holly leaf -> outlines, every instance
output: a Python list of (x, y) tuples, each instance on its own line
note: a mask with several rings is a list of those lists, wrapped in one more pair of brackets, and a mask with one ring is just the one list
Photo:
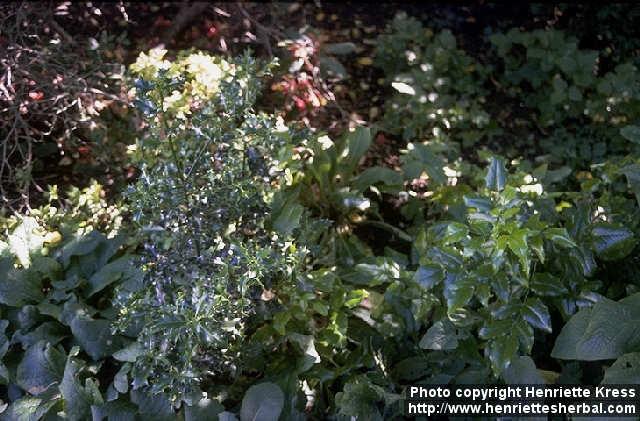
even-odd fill
[(506, 182), (506, 170), (504, 162), (502, 158), (491, 157), (489, 165), (485, 179), (485, 185), (488, 189), (496, 191), (501, 191), (504, 189)]

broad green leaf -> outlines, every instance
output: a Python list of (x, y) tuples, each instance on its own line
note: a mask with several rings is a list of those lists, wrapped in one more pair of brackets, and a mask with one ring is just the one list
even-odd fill
[(428, 330), (422, 338), (419, 343), (420, 348), (424, 349), (439, 350), (451, 350), (457, 348), (458, 344), (457, 334), (454, 324), (447, 320), (441, 320), (435, 322)]
[(60, 381), (63, 377), (65, 361), (65, 355), (45, 341), (41, 341), (28, 348), (16, 370), (16, 383), (25, 390), (33, 395), (38, 395), (45, 391), (52, 385)]
[(433, 369), (432, 364), (429, 360), (420, 356), (415, 357), (411, 357), (398, 362), (393, 368), (393, 373), (394, 377), (400, 380), (411, 381), (415, 381), (424, 377)]
[(639, 144), (640, 144), (640, 127), (634, 125), (630, 125), (624, 127), (620, 129), (620, 134), (626, 139), (634, 143)]
[(290, 340), (297, 344), (305, 355), (306, 358), (304, 367), (301, 369), (305, 371), (313, 366), (313, 364), (321, 363), (321, 359), (315, 347), (313, 335), (302, 335), (298, 333), (290, 333), (288, 336)]
[(531, 357), (527, 356), (520, 356), (515, 358), (502, 374), (502, 376), (506, 384), (545, 384), (544, 380)]
[(563, 284), (561, 279), (545, 272), (538, 273), (534, 273), (530, 285), (531, 290), (540, 296), (553, 297), (560, 297), (568, 294), (568, 289)]
[(466, 238), (469, 233), (469, 230), (467, 226), (458, 222), (440, 222), (431, 226), (428, 231), (428, 235), (438, 241), (446, 245), (460, 241)]
[(540, 235), (535, 235), (528, 238), (528, 243), (531, 248), (535, 253), (540, 261), (540, 263), (544, 264), (545, 260), (544, 241)]
[(61, 259), (64, 267), (68, 267), (73, 256), (83, 256), (92, 253), (102, 243), (106, 241), (106, 237), (101, 233), (97, 231), (92, 231), (87, 234), (74, 239), (65, 245), (62, 249)]
[(4, 258), (0, 260), (0, 303), (13, 307), (20, 307), (28, 304), (37, 303), (44, 299), (44, 295), (42, 292), (42, 277), (37, 273), (31, 272), (28, 270), (13, 268), (12, 259)]
[(545, 237), (550, 240), (554, 243), (562, 247), (567, 248), (577, 247), (576, 243), (572, 240), (569, 234), (565, 228), (549, 228), (544, 231)]
[(530, 268), (529, 250), (527, 242), (527, 237), (529, 234), (529, 230), (525, 229), (516, 229), (509, 234), (507, 242), (509, 248), (515, 255), (518, 259), (520, 263), (522, 272), (523, 271), (528, 277)]
[(0, 420), (5, 421), (39, 421), (48, 414), (51, 409), (59, 403), (59, 399), (51, 398), (49, 399), (36, 397), (32, 397), (27, 395), (15, 401), (8, 407), (6, 411), (0, 414)]
[(89, 286), (87, 292), (87, 298), (102, 290), (109, 285), (119, 280), (123, 275), (126, 272), (130, 269), (131, 261), (131, 256), (123, 256), (105, 265), (88, 280)]
[(555, 343), (552, 353), (553, 358), (568, 359), (574, 359), (590, 361), (616, 358), (626, 353), (635, 351), (640, 348), (640, 294), (635, 294), (617, 302), (603, 299), (592, 307), (582, 309), (571, 318), (563, 328)]
[(429, 290), (439, 283), (444, 279), (444, 274), (441, 268), (434, 264), (428, 264), (426, 265), (421, 265), (416, 271), (414, 275), (414, 280), (421, 286), (427, 290)]
[(516, 335), (506, 333), (489, 341), (485, 349), (485, 354), (490, 360), (493, 371), (497, 374), (502, 373), (512, 362), (516, 358), (519, 344)]
[(522, 314), (524, 318), (532, 327), (540, 329), (550, 333), (551, 331), (551, 318), (547, 306), (537, 298), (530, 298), (523, 304)]
[(457, 312), (457, 310), (466, 306), (473, 296), (475, 285), (473, 278), (465, 277), (459, 275), (455, 276), (451, 274), (447, 274), (444, 283), (444, 296), (447, 302), (448, 312), (450, 316)]
[(591, 233), (592, 248), (598, 256), (604, 260), (618, 260), (624, 258), (632, 251), (635, 246), (637, 241), (634, 237), (633, 232), (628, 228), (608, 223), (597, 223), (592, 226)]
[(466, 208), (474, 208), (481, 212), (489, 212), (493, 208), (493, 204), (490, 199), (481, 196), (465, 195), (464, 194), (463, 198)]
[(277, 421), (284, 406), (284, 394), (278, 385), (269, 382), (265, 382), (250, 387), (245, 394), (243, 398), (240, 413), (240, 421)]
[(110, 421), (135, 421), (141, 419), (136, 417), (137, 407), (127, 400), (117, 399), (117, 400), (106, 402), (100, 405), (92, 405), (91, 408), (93, 421), (99, 421), (103, 420)]
[(485, 185), (488, 189), (496, 191), (501, 191), (504, 189), (506, 182), (506, 170), (504, 162), (502, 158), (491, 157), (490, 163), (487, 172), (485, 179)]
[(218, 421), (238, 421), (238, 419), (235, 414), (232, 413), (227, 411), (224, 411), (218, 414)]
[(345, 384), (342, 391), (336, 394), (335, 399), (337, 405), (340, 413), (345, 415), (373, 421), (383, 420), (378, 410), (377, 405), (385, 396), (384, 391), (381, 387), (374, 384), (364, 376), (359, 376)]
[(442, 185), (447, 182), (447, 178), (443, 168), (446, 165), (442, 158), (435, 153), (430, 146), (419, 143), (410, 143), (408, 146), (408, 151), (407, 155), (403, 156), (402, 161), (404, 162), (403, 166), (404, 178), (409, 180), (419, 178), (424, 171), (436, 185)]
[(640, 352), (633, 352), (620, 356), (610, 367), (605, 370), (604, 376), (602, 384), (640, 384)]
[(111, 332), (111, 324), (108, 320), (100, 319), (95, 319), (82, 315), (76, 315), (69, 324), (74, 337), (84, 350), (92, 359), (97, 360), (104, 358), (110, 355), (121, 346), (122, 340), (119, 336), (114, 336)]
[(339, 158), (342, 169), (340, 170), (345, 174), (350, 174), (355, 170), (360, 160), (365, 154), (371, 143), (371, 133), (369, 128), (363, 127), (358, 127), (355, 131), (348, 134), (346, 144)]
[(575, 360), (580, 358), (577, 351), (577, 345), (582, 339), (588, 329), (592, 308), (586, 308), (579, 311), (569, 319), (569, 321), (565, 324), (556, 340), (551, 356), (555, 358)]
[(142, 346), (138, 341), (134, 341), (124, 348), (117, 351), (113, 353), (113, 357), (117, 360), (123, 362), (130, 362), (132, 363), (136, 361), (137, 357), (143, 354), (144, 350)]
[(275, 218), (273, 221), (273, 228), (284, 236), (287, 236), (291, 234), (293, 230), (299, 226), (301, 216), (304, 210), (304, 207), (295, 202), (295, 196), (288, 199), (283, 206), (274, 213)]
[(398, 264), (391, 259), (390, 258), (377, 258), (375, 263), (360, 263), (354, 266), (354, 270), (349, 271), (342, 276), (343, 280), (352, 284), (373, 286), (391, 282), (400, 277), (400, 269)]
[(120, 393), (127, 393), (129, 388), (129, 379), (128, 374), (130, 370), (130, 364), (124, 364), (116, 374), (114, 377), (113, 384), (114, 388)]
[(9, 339), (7, 336), (6, 330), (9, 325), (9, 321), (5, 320), (0, 320), (0, 360), (4, 357), (9, 347)]
[(401, 174), (389, 168), (381, 167), (372, 167), (366, 169), (353, 180), (352, 185), (359, 192), (363, 192), (369, 187), (377, 184), (390, 185), (396, 185), (401, 186), (403, 181)]
[(160, 394), (152, 395), (140, 389), (137, 389), (130, 392), (131, 401), (138, 406), (138, 412), (146, 419), (153, 419), (158, 421), (163, 420), (175, 420), (176, 416), (174, 412), (170, 401), (164, 396)]
[(83, 387), (80, 382), (80, 373), (82, 366), (79, 361), (74, 358), (79, 350), (75, 346), (68, 356), (60, 389), (65, 402), (64, 407), (66, 418), (73, 421), (81, 421), (91, 418), (91, 405), (99, 405), (103, 403), (99, 390), (96, 389), (92, 380), (87, 378), (86, 387)]

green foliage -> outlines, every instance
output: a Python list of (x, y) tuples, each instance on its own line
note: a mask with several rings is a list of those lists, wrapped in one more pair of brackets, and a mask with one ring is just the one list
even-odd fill
[[(55, 188), (49, 204), (27, 215), (3, 220), (0, 253), (0, 381), (7, 385), (5, 418), (32, 417), (156, 419), (282, 419), (327, 418), (390, 419), (403, 416), (402, 393), (407, 384), (593, 382), (638, 382), (638, 236), (640, 232), (640, 179), (637, 71), (628, 62), (600, 68), (600, 52), (579, 49), (578, 41), (557, 30), (513, 31), (489, 35), (482, 61), (465, 52), (449, 30), (434, 33), (416, 20), (399, 15), (379, 42), (376, 60), (393, 89), (380, 127), (407, 143), (396, 167), (365, 167), (376, 130), (361, 126), (333, 140), (321, 132), (288, 129), (282, 121), (253, 110), (262, 79), (271, 69), (246, 55), (233, 60), (185, 51), (168, 61), (158, 48), (140, 56), (131, 69), (136, 76), (134, 95), (146, 129), (130, 156), (142, 175), (128, 190), (122, 212), (132, 216), (132, 230), (122, 233), (120, 209), (106, 204), (97, 185), (72, 193), (65, 209), (55, 207)], [(569, 360), (598, 362), (604, 376), (587, 376), (579, 362)]]
[(174, 402), (191, 401), (190, 396), (199, 392), (200, 384), (210, 378), (234, 378), (241, 373), (240, 352), (246, 325), (256, 310), (263, 289), (289, 276), (286, 250), (265, 224), (272, 181), (277, 182), (276, 153), (289, 137), (287, 129), (270, 116), (252, 110), (259, 87), (259, 77), (269, 70), (248, 55), (230, 61), (200, 53), (184, 53), (172, 62), (164, 59), (165, 51), (153, 50), (148, 54), (141, 55), (131, 70), (140, 77), (136, 81), (136, 102), (148, 125), (145, 135), (139, 142), (135, 157), (142, 172), (140, 179), (126, 194), (134, 219), (144, 234), (144, 253), (138, 262), (145, 274), (141, 287), (134, 291), (122, 290), (118, 294), (119, 324), (121, 331), (136, 328), (141, 351), (130, 370), (136, 389), (148, 384), (153, 393), (163, 392)]
[(399, 13), (391, 23), (389, 29), (393, 33), (379, 37), (376, 54), (376, 63), (387, 74), (387, 81), (396, 92), (386, 104), (387, 110), (383, 122), (385, 128), (394, 133), (399, 133), (406, 139), (422, 139), (430, 137), (440, 141), (448, 141), (451, 132), (461, 136), (466, 142), (474, 142), (482, 133), (481, 129), (488, 125), (489, 117), (483, 108), (486, 92), (483, 86), (489, 70), (457, 47), (456, 37), (447, 29), (435, 34), (430, 29), (426, 29), (415, 19)]
[(0, 342), (0, 381), (15, 392), (2, 398), (8, 405), (1, 419), (39, 419), (48, 414), (63, 411), (65, 419), (82, 420), (91, 417), (92, 406), (99, 407), (105, 403), (98, 381), (117, 382), (107, 366), (114, 362), (112, 355), (132, 340), (124, 336), (111, 334), (111, 324), (115, 315), (111, 303), (114, 285), (130, 286), (138, 282), (140, 275), (131, 264), (131, 243), (127, 244), (125, 233), (119, 229), (121, 217), (116, 207), (107, 204), (101, 196), (101, 186), (95, 183), (82, 191), (71, 189), (61, 207), (54, 206), (58, 200), (55, 187), (50, 189), (49, 204), (33, 210), (29, 216), (15, 216), (1, 222), (9, 242), (3, 244), (0, 260), (0, 303), (2, 336)]

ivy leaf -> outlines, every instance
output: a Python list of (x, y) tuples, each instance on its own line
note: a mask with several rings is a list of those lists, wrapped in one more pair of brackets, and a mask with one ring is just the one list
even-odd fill
[(448, 320), (441, 320), (435, 322), (428, 330), (422, 338), (419, 343), (420, 348), (424, 349), (439, 350), (451, 350), (457, 348), (458, 344), (457, 333), (454, 325)]
[(504, 189), (506, 182), (506, 170), (504, 162), (502, 158), (491, 157), (490, 162), (485, 179), (485, 184), (488, 189), (496, 191), (501, 191)]
[(605, 370), (605, 372), (602, 384), (640, 384), (640, 352), (631, 352), (633, 353), (624, 354), (615, 361), (612, 366)]
[(624, 258), (632, 251), (636, 244), (636, 241), (631, 230), (627, 228), (608, 223), (597, 223), (592, 226), (591, 235), (592, 246), (597, 255), (604, 260), (618, 260)]
[(278, 385), (269, 382), (265, 382), (250, 387), (245, 394), (243, 398), (240, 413), (240, 421), (277, 421), (284, 406), (284, 394)]
[(545, 331), (551, 333), (551, 318), (547, 306), (541, 302), (539, 298), (528, 298), (523, 307), (523, 317), (531, 326)]

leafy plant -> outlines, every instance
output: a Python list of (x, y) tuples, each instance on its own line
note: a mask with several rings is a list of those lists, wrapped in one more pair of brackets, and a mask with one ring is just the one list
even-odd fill
[(136, 291), (122, 290), (119, 295), (119, 324), (122, 331), (138, 327), (138, 343), (142, 351), (135, 360), (130, 373), (136, 389), (147, 385), (152, 393), (164, 392), (178, 406), (182, 399), (191, 405), (193, 393), (199, 393), (201, 384), (209, 379), (234, 378), (242, 373), (241, 351), (246, 323), (255, 311), (263, 290), (281, 278), (287, 279), (286, 254), (280, 254), (280, 244), (264, 224), (272, 182), (277, 174), (271, 171), (277, 150), (288, 141), (287, 129), (270, 116), (253, 112), (252, 107), (259, 89), (259, 77), (269, 69), (247, 55), (235, 60), (227, 60), (202, 53), (180, 54), (173, 63), (164, 58), (165, 51), (154, 50), (141, 56), (131, 69), (140, 77), (136, 82), (137, 105), (145, 116), (148, 125), (147, 134), (140, 140), (135, 156), (142, 172), (140, 179), (127, 195), (135, 221), (145, 234), (143, 255), (139, 262), (145, 274), (143, 285)]
[(393, 133), (400, 133), (404, 139), (423, 139), (431, 137), (443, 142), (448, 140), (451, 132), (463, 139), (468, 144), (472, 144), (485, 134), (490, 122), (489, 116), (484, 110), (485, 97), (487, 93), (483, 86), (487, 77), (489, 70), (457, 47), (456, 39), (449, 29), (435, 34), (431, 29), (425, 28), (414, 18), (410, 18), (403, 14), (398, 14), (389, 26), (390, 34), (379, 36), (375, 62), (385, 72), (387, 81), (396, 92), (386, 104), (387, 111), (383, 119), (383, 126)]
[(2, 222), (7, 241), (0, 241), (0, 295), (2, 342), (1, 382), (7, 387), (1, 398), (5, 403), (1, 419), (40, 418), (56, 412), (64, 413), (65, 419), (80, 420), (91, 416), (92, 411), (112, 404), (106, 403), (102, 393), (107, 390), (107, 400), (113, 401), (128, 388), (125, 369), (115, 376), (111, 369), (122, 357), (121, 349), (132, 341), (121, 335), (112, 335), (111, 324), (116, 314), (111, 304), (114, 286), (131, 287), (141, 278), (132, 264), (132, 245), (119, 227), (121, 217), (115, 207), (109, 205), (100, 197), (101, 187), (95, 183), (82, 191), (73, 188), (64, 200), (65, 206), (54, 206), (59, 199), (55, 187), (50, 189), (49, 204), (34, 210), (31, 216), (14, 216)]

